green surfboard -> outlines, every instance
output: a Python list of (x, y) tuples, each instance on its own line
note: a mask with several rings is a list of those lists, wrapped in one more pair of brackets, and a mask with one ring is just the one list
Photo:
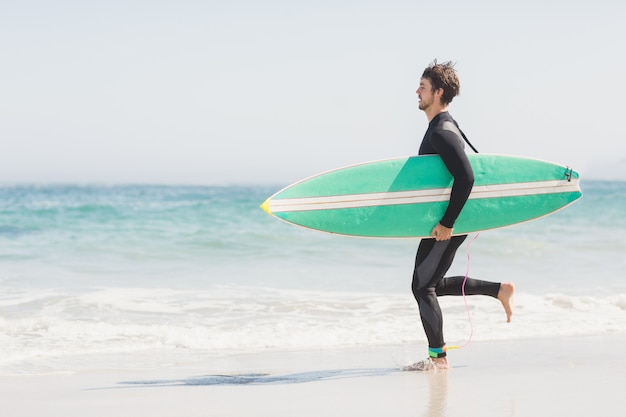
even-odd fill
[[(449, 200), (452, 177), (438, 155), (427, 155), (371, 162), (346, 167), (319, 174), (286, 187), (266, 200), (261, 207), (269, 214), (287, 222), (307, 228), (335, 234), (366, 237), (393, 238), (429, 237), (433, 227), (442, 217)], [(458, 235), (495, 229), (529, 221), (548, 215), (565, 207), (582, 197), (578, 173), (571, 168), (546, 161), (514, 156), (479, 154), (468, 155), (475, 177), (475, 183), (469, 198), (454, 226), (454, 234)]]

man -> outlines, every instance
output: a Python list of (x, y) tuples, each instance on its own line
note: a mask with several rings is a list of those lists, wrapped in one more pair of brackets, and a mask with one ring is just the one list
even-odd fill
[[(438, 224), (434, 225), (430, 238), (422, 239), (417, 250), (412, 286), (412, 290), (418, 304), (422, 322), (429, 344), (429, 357), (408, 367), (407, 370), (419, 370), (448, 369), (448, 364), (444, 339), (442, 315), (437, 298), (444, 295), (462, 295), (464, 277), (460, 276), (443, 278), (453, 262), (455, 253), (468, 235), (453, 236), (454, 224), (467, 200), (473, 186), (474, 178), (472, 168), (465, 153), (462, 135), (455, 120), (450, 116), (447, 109), (453, 98), (459, 94), (460, 84), (452, 62), (439, 63), (435, 60), (423, 72), (417, 92), (419, 100), (419, 108), (426, 113), (429, 124), (419, 150), (419, 155), (438, 154), (454, 179), (447, 209)], [(511, 321), (514, 285), (510, 283), (495, 283), (468, 278), (465, 284), (465, 295), (488, 295), (498, 299), (503, 305), (507, 318), (507, 323)]]

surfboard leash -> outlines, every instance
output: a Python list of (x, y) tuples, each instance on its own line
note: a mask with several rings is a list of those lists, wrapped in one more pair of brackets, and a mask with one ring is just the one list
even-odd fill
[(473, 335), (473, 324), (465, 290), (466, 282), (469, 276), (470, 269), (471, 263), (470, 246), (478, 237), (481, 233), (477, 233), (468, 243), (466, 247), (467, 265), (466, 273), (462, 285), (462, 294), (470, 326), (470, 333), (468, 338), (466, 342), (462, 345), (458, 345), (446, 346), (445, 351), (450, 350), (463, 348), (469, 345), (472, 339)]

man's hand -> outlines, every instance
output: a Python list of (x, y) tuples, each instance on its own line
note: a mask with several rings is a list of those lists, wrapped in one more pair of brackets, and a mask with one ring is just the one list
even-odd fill
[(448, 228), (438, 223), (433, 229), (431, 233), (431, 237), (436, 239), (438, 241), (443, 241), (448, 240), (452, 237), (453, 228)]

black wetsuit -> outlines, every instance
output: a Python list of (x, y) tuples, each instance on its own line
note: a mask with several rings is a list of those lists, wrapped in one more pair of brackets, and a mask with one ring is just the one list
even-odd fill
[[(463, 276), (443, 278), (453, 262), (456, 251), (468, 235), (458, 235), (446, 241), (437, 241), (431, 238), (421, 240), (417, 251), (412, 286), (412, 290), (418, 304), (422, 322), (429, 344), (429, 353), (431, 357), (442, 357), (446, 355), (443, 333), (443, 322), (437, 296), (450, 295), (462, 295)], [(449, 204), (440, 222), (445, 227), (452, 228), (470, 194), (474, 180), (473, 171), (464, 150), (464, 141), (455, 121), (446, 111), (434, 117), (429, 124), (419, 150), (420, 155), (439, 154), (454, 179)], [(496, 298), (501, 284), (467, 278), (465, 286), (465, 295), (488, 295)]]

